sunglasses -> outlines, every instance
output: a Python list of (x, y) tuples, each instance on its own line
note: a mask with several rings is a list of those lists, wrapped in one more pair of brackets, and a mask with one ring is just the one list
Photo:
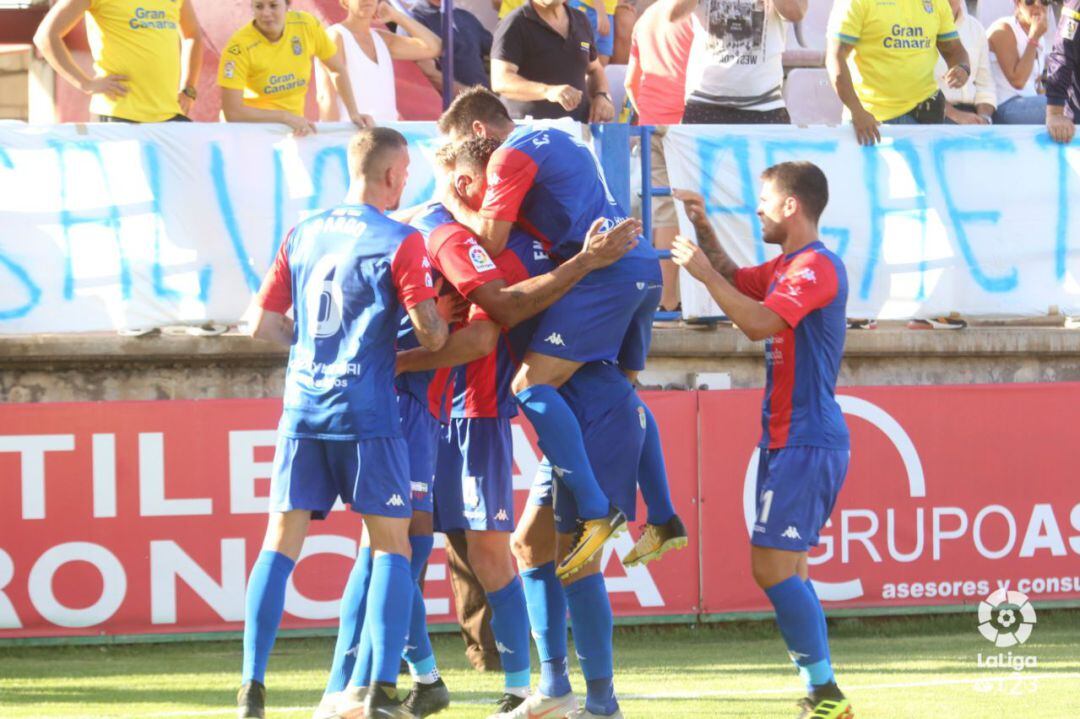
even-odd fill
[(1023, 0), (1024, 4), (1029, 7), (1036, 4), (1036, 3), (1040, 3), (1044, 6), (1050, 6), (1053, 2), (1053, 0)]

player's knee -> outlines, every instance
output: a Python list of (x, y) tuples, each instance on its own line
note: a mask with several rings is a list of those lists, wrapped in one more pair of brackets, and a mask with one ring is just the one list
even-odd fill
[(507, 543), (503, 542), (501, 546), (493, 542), (483, 542), (469, 545), (469, 561), (477, 578), (487, 591), (495, 591), (501, 588), (511, 581), (517, 572)]

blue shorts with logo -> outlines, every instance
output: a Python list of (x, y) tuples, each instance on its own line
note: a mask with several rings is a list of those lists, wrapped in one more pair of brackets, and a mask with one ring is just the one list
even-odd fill
[(280, 436), (277, 443), (271, 479), (269, 510), (273, 513), (300, 509), (311, 511), (313, 519), (324, 519), (339, 498), (354, 511), (367, 515), (403, 518), (411, 517), (408, 453), (403, 438), (378, 438), (355, 440), (331, 440)]
[(600, 35), (598, 28), (598, 16), (594, 7), (590, 4), (585, 3), (578, 0), (573, 0), (569, 5), (585, 13), (589, 21), (593, 31), (594, 40), (598, 54), (610, 57), (613, 53), (615, 19), (613, 14), (608, 14), (609, 27), (609, 31), (607, 35)]
[(801, 552), (818, 545), (820, 532), (829, 518), (845, 479), (850, 456), (849, 449), (832, 449), (804, 446), (760, 450), (756, 489), (757, 511), (751, 541), (754, 546)]
[[(588, 458), (599, 485), (606, 497), (632, 521), (636, 518), (638, 469), (645, 435), (644, 406), (637, 393), (628, 396), (625, 402), (606, 413), (587, 422), (582, 428)], [(553, 506), (558, 533), (570, 534), (575, 530), (579, 515), (573, 494), (558, 477), (553, 479), (551, 465), (545, 456), (530, 491), (529, 501), (536, 506)]]
[(408, 450), (409, 473), (413, 511), (433, 512), (432, 486), (435, 469), (436, 450), (441, 428), (440, 423), (431, 413), (426, 405), (407, 392), (398, 392), (398, 404), (403, 434)]
[(512, 438), (509, 418), (453, 418), (442, 430), (437, 448), (434, 488), (434, 529), (441, 532), (470, 530), (512, 532), (515, 525), (513, 494), (513, 467)]
[(658, 262), (654, 260), (633, 259), (638, 272), (627, 272), (623, 267), (613, 274), (612, 269), (620, 264), (589, 274), (541, 316), (529, 347), (530, 351), (583, 363), (600, 360), (615, 362), (625, 370), (638, 371), (644, 369), (652, 334), (653, 317), (659, 305), (662, 287)]

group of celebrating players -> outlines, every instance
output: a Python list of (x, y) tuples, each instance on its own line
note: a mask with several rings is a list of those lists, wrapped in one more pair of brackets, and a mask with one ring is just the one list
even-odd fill
[[(312, 518), (323, 518), (339, 498), (364, 517), (362, 546), (343, 592), (338, 636), (326, 690), (314, 716), (318, 719), (427, 717), (451, 702), (429, 642), (420, 578), (437, 532), (464, 531), (471, 567), (486, 592), (506, 688), (491, 719), (622, 717), (613, 684), (612, 612), (600, 566), (603, 544), (634, 520), (639, 488), (648, 512), (643, 532), (624, 564), (646, 563), (687, 544), (686, 532), (671, 502), (657, 422), (633, 386), (646, 358), (661, 285), (658, 257), (608, 191), (596, 158), (583, 142), (552, 126), (514, 125), (498, 96), (476, 87), (459, 95), (438, 123), (447, 140), (435, 158), (442, 185), (435, 202), (398, 212), (410, 158), (405, 138), (389, 127), (361, 130), (348, 145), (351, 185), (344, 204), (302, 221), (286, 237), (248, 316), (254, 336), (291, 346), (272, 478), (268, 530), (247, 587), (240, 718), (265, 717), (265, 669), (283, 611), (285, 588)], [(817, 221), (827, 200), (825, 177), (810, 163), (785, 163), (765, 171), (760, 209), (765, 241), (782, 245), (783, 255), (761, 267), (738, 270), (711, 233), (700, 198), (686, 198), (699, 244), (677, 241), (672, 258), (705, 284), (729, 317), (752, 339), (771, 338), (751, 567), (775, 607), (782, 635), (808, 689), (800, 717), (850, 719), (855, 715), (833, 679), (824, 614), (807, 575), (806, 553), (827, 519), (847, 471), (848, 433), (833, 396), (845, 331), (846, 277), (842, 263), (817, 240)], [(521, 407), (545, 456), (522, 515), (515, 524), (510, 420)], [(567, 614), (587, 691), (581, 707), (571, 688), (567, 661)], [(415, 683), (406, 697), (399, 699), (396, 682), (403, 657)], [(531, 692), (530, 633), (541, 661), (539, 686)]]

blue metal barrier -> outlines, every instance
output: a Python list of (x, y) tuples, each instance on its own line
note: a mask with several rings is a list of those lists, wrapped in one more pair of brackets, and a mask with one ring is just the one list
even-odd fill
[(442, 89), (443, 109), (448, 108), (454, 96), (454, 59), (453, 55), (454, 39), (453, 17), (454, 7), (454, 0), (441, 0), (442, 23), (441, 27), (442, 33), (442, 56), (441, 60), (442, 78)]

